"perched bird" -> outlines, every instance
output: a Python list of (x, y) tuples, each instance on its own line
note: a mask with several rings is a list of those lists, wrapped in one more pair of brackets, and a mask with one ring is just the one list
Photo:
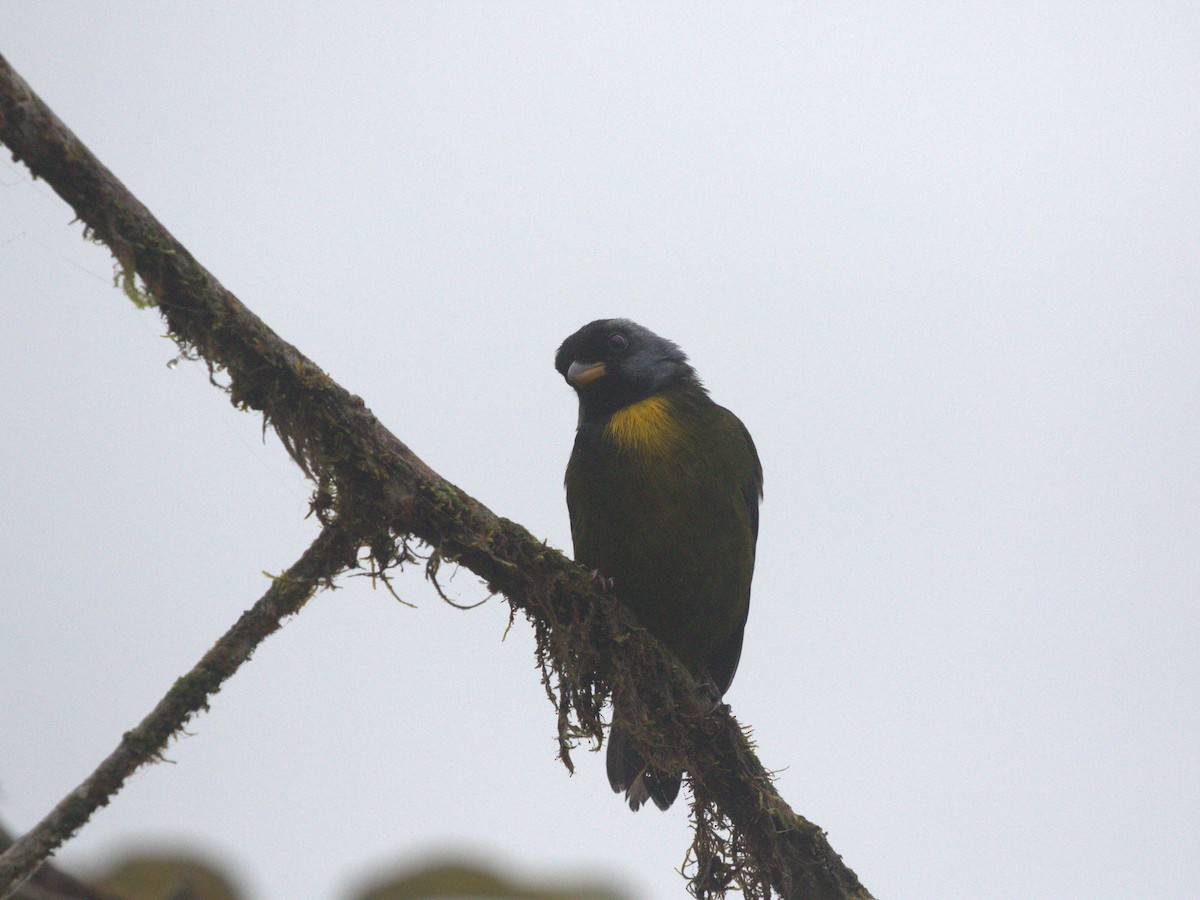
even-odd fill
[[(747, 428), (734, 414), (712, 401), (680, 347), (627, 319), (595, 320), (563, 341), (554, 364), (579, 397), (579, 421), (565, 480), (575, 559), (611, 581), (614, 592), (632, 606), (641, 624), (663, 642), (697, 679), (724, 694), (733, 679), (741, 652), (755, 558), (763, 470)], [(615, 707), (607, 752), (607, 772), (613, 791), (622, 792), (635, 812), (648, 798), (665, 811), (678, 795), (683, 774), (652, 771), (634, 750), (621, 723), (621, 711)]]

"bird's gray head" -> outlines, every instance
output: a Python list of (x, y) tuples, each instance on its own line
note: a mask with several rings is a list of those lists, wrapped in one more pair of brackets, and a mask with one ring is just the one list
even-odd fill
[(555, 367), (579, 395), (582, 409), (599, 413), (609, 413), (650, 396), (685, 379), (696, 381), (695, 373), (682, 350), (674, 343), (627, 319), (617, 318), (593, 321), (566, 339), (556, 353)]

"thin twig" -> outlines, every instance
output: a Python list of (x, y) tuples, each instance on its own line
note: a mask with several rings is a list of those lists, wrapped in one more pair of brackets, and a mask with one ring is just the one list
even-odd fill
[(30, 831), (15, 841), (0, 858), (0, 900), (11, 896), (51, 853), (85, 824), (96, 809), (107, 804), (131, 774), (147, 763), (158, 761), (172, 736), (179, 732), (194, 714), (207, 708), (208, 700), (249, 657), (260, 642), (279, 628), (283, 619), (297, 612), (320, 586), (329, 584), (334, 576), (353, 563), (355, 544), (336, 526), (325, 528), (293, 566), (276, 578), (261, 598), (218, 640), (189, 673), (180, 678), (135, 729), (125, 733), (116, 749), (76, 788)]

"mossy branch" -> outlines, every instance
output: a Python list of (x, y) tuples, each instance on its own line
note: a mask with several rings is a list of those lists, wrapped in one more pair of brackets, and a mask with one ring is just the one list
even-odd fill
[(715, 897), (734, 887), (751, 897), (868, 898), (869, 894), (830, 846), (821, 828), (794, 813), (778, 794), (742, 729), (725, 706), (714, 710), (711, 698), (615, 598), (598, 590), (587, 572), (516, 524), (498, 516), (433, 471), (375, 419), (366, 406), (265, 325), (214, 278), (80, 142), (0, 56), (0, 141), (70, 204), (91, 235), (112, 248), (127, 292), (156, 305), (185, 355), (203, 358), (212, 373), (222, 372), (233, 404), (260, 411), (300, 467), (317, 484), (312, 505), (319, 518), (368, 547), (379, 572), (410, 558), (406, 542), (414, 537), (432, 547), (440, 558), (465, 566), (527, 615), (534, 627), (546, 691), (558, 712), (560, 756), (569, 768), (571, 749), (582, 739), (598, 745), (604, 734), (603, 707), (615, 695), (636, 726), (632, 738), (645, 757), (665, 769), (687, 768), (694, 792), (690, 890), (698, 897)]

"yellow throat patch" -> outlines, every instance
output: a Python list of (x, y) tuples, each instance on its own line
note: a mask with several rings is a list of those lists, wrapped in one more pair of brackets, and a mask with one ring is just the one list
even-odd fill
[(619, 448), (633, 453), (656, 454), (661, 453), (670, 447), (680, 435), (680, 425), (671, 413), (669, 401), (660, 396), (651, 396), (614, 413), (605, 427), (605, 435)]

